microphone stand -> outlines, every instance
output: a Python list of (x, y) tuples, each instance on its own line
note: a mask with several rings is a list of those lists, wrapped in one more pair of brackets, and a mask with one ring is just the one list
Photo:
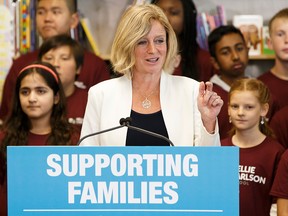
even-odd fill
[(90, 134), (87, 135), (83, 137), (78, 141), (77, 145), (81, 145), (79, 144), (85, 139), (91, 136), (93, 136), (107, 132), (121, 128), (125, 126), (126, 125), (119, 125), (121, 126), (117, 126), (112, 128), (97, 132)]
[(162, 139), (166, 141), (171, 145), (169, 146), (174, 146), (173, 142), (171, 140), (164, 136), (147, 130), (133, 126), (130, 125), (132, 121), (132, 118), (130, 117), (126, 117), (128, 118), (121, 118), (119, 122), (120, 124), (120, 126), (118, 126), (108, 129), (104, 130), (89, 134), (83, 137), (78, 141), (77, 145), (81, 145), (79, 144), (85, 139), (91, 136), (93, 136), (107, 132), (121, 128), (126, 126), (127, 127), (132, 130), (135, 130), (142, 133), (152, 136)]

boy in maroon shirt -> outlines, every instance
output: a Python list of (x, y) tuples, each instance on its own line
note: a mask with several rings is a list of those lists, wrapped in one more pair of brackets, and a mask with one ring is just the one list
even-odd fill
[(88, 91), (84, 86), (80, 86), (75, 83), (83, 65), (84, 51), (82, 47), (77, 41), (73, 40), (70, 36), (61, 34), (54, 36), (46, 40), (41, 46), (39, 50), (39, 55), (38, 57), (40, 61), (47, 62), (54, 66), (58, 73), (60, 77), (63, 87), (66, 99), (67, 107), (67, 115), (69, 123), (79, 126), (78, 128), (81, 130), (81, 128), (85, 111), (88, 95)]
[(288, 33), (288, 8), (285, 8), (276, 13), (272, 18), (269, 23), (270, 40), (269, 43), (271, 47), (275, 52), (275, 63), (273, 67), (269, 71), (258, 77), (258, 79), (264, 82), (269, 88), (273, 98), (277, 103), (280, 109), (283, 107), (288, 105), (288, 101), (287, 97), (288, 93), (288, 41), (287, 37)]
[(274, 132), (279, 143), (283, 145), (285, 149), (288, 149), (288, 106), (285, 106), (276, 113), (271, 120), (270, 125)]
[(246, 46), (245, 40), (243, 35), (239, 29), (231, 25), (227, 25), (225, 26), (221, 26), (213, 30), (208, 37), (208, 42), (211, 59), (213, 65), (216, 70), (219, 71), (219, 75), (217, 74), (213, 75), (210, 80), (213, 84), (213, 88), (216, 93), (221, 97), (224, 103), (218, 116), (219, 131), (221, 139), (226, 138), (231, 127), (228, 116), (228, 93), (233, 82), (236, 80), (244, 77), (246, 68), (248, 63), (248, 49)]

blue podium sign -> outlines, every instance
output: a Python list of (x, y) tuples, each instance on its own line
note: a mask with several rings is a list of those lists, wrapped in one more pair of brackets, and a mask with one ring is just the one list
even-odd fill
[(239, 215), (239, 188), (238, 175), (239, 155), (238, 148), (234, 147), (80, 147), (76, 146), (72, 147), (51, 146), (43, 147), (10, 147), (8, 149), (8, 216), (77, 216), (135, 216), (152, 216), (207, 215), (235, 216)]

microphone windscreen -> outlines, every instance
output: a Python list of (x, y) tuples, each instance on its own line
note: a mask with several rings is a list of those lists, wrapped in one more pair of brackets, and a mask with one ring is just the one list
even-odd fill
[(124, 120), (126, 120), (126, 124), (132, 125), (131, 124), (132, 122), (132, 118), (130, 117), (128, 117)]
[(119, 121), (120, 125), (125, 125), (126, 123), (126, 119), (125, 118), (121, 118)]

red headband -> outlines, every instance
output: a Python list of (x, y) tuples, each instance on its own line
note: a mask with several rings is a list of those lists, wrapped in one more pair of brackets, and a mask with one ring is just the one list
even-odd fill
[(22, 69), (18, 74), (18, 76), (24, 71), (31, 68), (39, 68), (44, 69), (52, 75), (55, 79), (58, 84), (58, 78), (56, 74), (53, 70), (46, 66), (39, 64), (31, 64), (33, 65), (29, 65)]

